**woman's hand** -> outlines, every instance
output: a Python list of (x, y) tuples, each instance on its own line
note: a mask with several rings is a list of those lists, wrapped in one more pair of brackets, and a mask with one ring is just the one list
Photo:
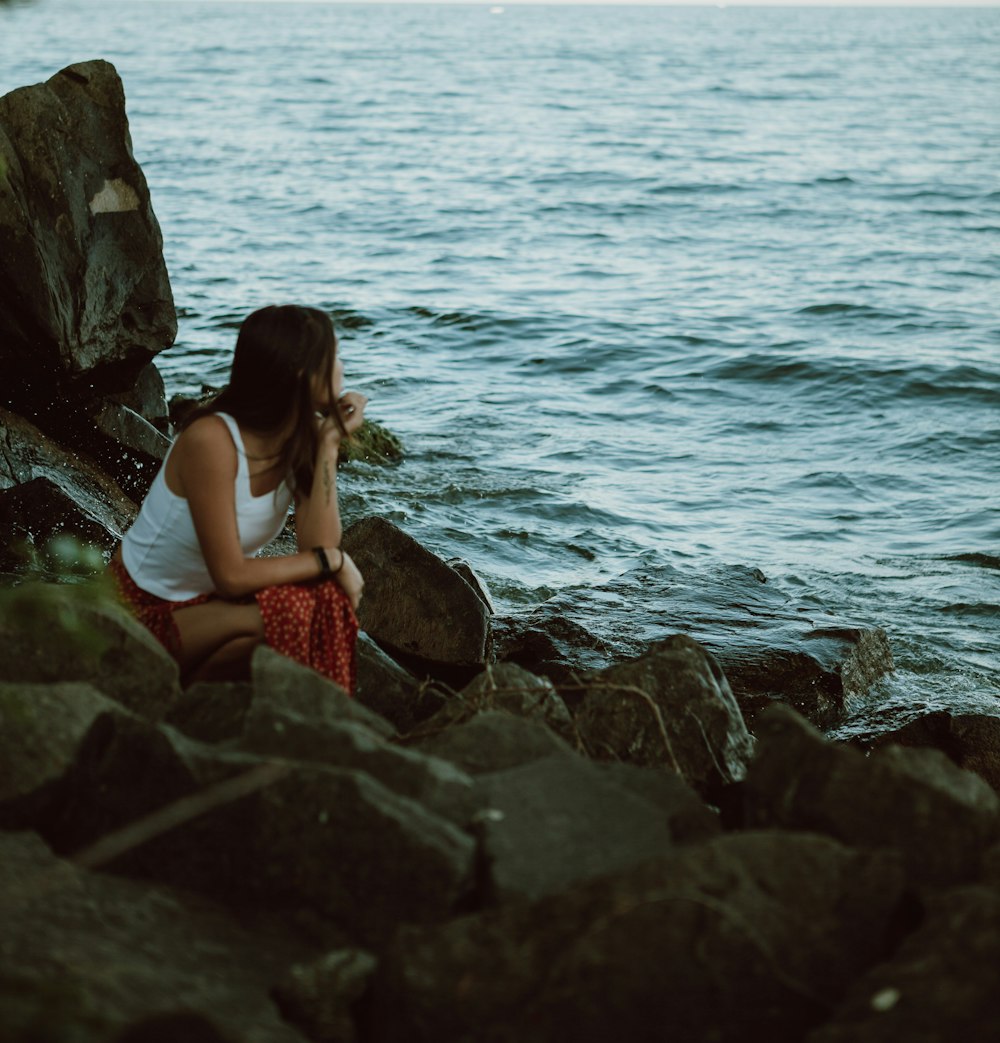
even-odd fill
[(336, 574), (335, 579), (347, 595), (354, 610), (357, 611), (361, 599), (364, 586), (364, 580), (356, 565), (347, 553), (340, 550), (344, 561)]
[(352, 435), (361, 427), (364, 421), (364, 409), (368, 401), (367, 397), (356, 391), (346, 391), (337, 401), (334, 407), (338, 411), (343, 427), (343, 432), (333, 415), (322, 416), (319, 422), (319, 433), (321, 438), (339, 444), (343, 437)]

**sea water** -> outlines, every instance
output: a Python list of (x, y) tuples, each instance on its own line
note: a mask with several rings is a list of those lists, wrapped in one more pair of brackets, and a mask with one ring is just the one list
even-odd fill
[(1000, 10), (359, 5), (281, 2), (182, 3), (165, 0), (25, 0), (0, 6), (0, 91), (40, 81), (70, 63), (102, 56), (115, 64), (124, 80), (135, 153), (149, 181), (179, 314), (178, 343), (157, 359), (172, 393), (223, 382), (240, 319), (270, 302), (314, 303), (335, 315), (350, 383), (370, 396), (369, 413), (403, 438), (407, 460), (395, 468), (353, 465), (341, 476), (345, 514), (382, 513), (443, 556), (465, 556), (486, 580), (504, 612), (532, 605), (568, 585), (597, 584), (641, 562), (753, 565), (794, 598), (889, 631), (898, 671), (855, 711), (850, 728), (929, 707), (1000, 713), (1000, 294)]

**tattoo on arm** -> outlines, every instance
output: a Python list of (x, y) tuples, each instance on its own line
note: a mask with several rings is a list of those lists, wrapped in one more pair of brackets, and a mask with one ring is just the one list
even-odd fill
[(333, 480), (329, 461), (324, 461), (323, 470), (323, 483), (327, 506), (331, 503), (333, 491)]

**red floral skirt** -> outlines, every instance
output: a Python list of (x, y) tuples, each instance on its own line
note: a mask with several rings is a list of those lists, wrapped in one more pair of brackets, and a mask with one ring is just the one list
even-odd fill
[[(335, 580), (287, 584), (261, 589), (246, 601), (256, 600), (263, 619), (265, 643), (280, 653), (308, 666), (332, 680), (353, 696), (356, 684), (356, 662), (355, 653), (358, 625), (354, 611), (346, 594)], [(174, 658), (180, 658), (180, 635), (172, 613), (179, 609), (220, 599), (209, 593), (176, 603), (146, 592), (138, 586), (118, 559), (113, 558), (109, 567), (122, 601)]]

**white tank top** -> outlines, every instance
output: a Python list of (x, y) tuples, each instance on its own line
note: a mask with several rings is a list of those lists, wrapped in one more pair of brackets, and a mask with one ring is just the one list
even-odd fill
[[(137, 585), (147, 592), (171, 601), (183, 601), (214, 590), (194, 526), (187, 499), (172, 492), (165, 481), (166, 460), (148, 491), (136, 520), (124, 536), (121, 547), (124, 566)], [(281, 532), (293, 496), (285, 480), (274, 491), (258, 496), (252, 495), (248, 463), (242, 438), (236, 420), (228, 414), (216, 413), (228, 426), (236, 448), (238, 465), (235, 483), (235, 506), (240, 544), (246, 557), (252, 556)]]

